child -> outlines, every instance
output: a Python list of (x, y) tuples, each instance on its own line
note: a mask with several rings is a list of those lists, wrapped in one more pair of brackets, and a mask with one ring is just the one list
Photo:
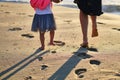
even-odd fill
[(52, 4), (51, 0), (31, 0), (30, 2), (32, 7), (34, 8), (35, 12), (35, 14), (33, 20), (31, 31), (37, 32), (38, 31), (39, 31), (40, 37), (41, 46), (40, 49), (43, 50), (45, 49), (45, 45), (44, 40), (45, 42), (45, 37), (44, 36), (46, 31), (50, 31), (50, 41), (49, 45), (54, 45), (53, 41), (56, 28), (56, 26), (53, 14), (51, 8)]

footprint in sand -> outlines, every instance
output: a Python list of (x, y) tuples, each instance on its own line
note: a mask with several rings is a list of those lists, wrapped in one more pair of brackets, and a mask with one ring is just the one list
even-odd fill
[(29, 17), (33, 17), (33, 15), (28, 15)]
[(57, 52), (54, 50), (50, 52), (53, 53), (53, 54)]
[(9, 14), (11, 12), (5, 12), (3, 13)]
[(65, 42), (59, 41), (54, 41), (55, 45), (60, 46), (64, 46), (65, 44)]
[(41, 61), (43, 60), (43, 57), (39, 56), (38, 55), (38, 60)]
[(90, 60), (90, 64), (100, 65), (101, 62), (97, 60)]
[[(107, 80), (120, 80), (120, 73), (118, 71), (114, 70), (104, 69), (100, 69), (100, 73), (104, 75), (103, 76), (109, 77), (108, 78)], [(101, 76), (102, 76), (102, 75), (101, 74)]]
[(120, 29), (116, 28), (111, 28), (114, 30), (120, 31)]
[(99, 51), (96, 49), (97, 48), (91, 47), (87, 49), (90, 51), (97, 52)]
[(32, 80), (32, 77), (30, 76), (28, 76), (23, 79), (25, 80)]
[(48, 68), (48, 66), (46, 65), (41, 65), (41, 70), (44, 70)]
[(65, 23), (66, 21), (69, 25), (71, 21), (72, 23), (72, 20), (64, 20)]
[(14, 27), (16, 28), (11, 28), (7, 30), (9, 31), (19, 31), (23, 29), (19, 27)]
[(29, 34), (22, 34), (21, 36), (29, 38), (34, 38), (34, 36), (33, 35), (28, 33)]
[(120, 73), (117, 73), (114, 75), (120, 77)]
[(76, 74), (78, 78), (83, 78), (84, 76), (85, 75), (81, 75), (86, 72), (87, 72), (87, 69), (83, 68), (79, 69), (77, 69), (75, 70), (75, 74)]
[(113, 28), (111, 29), (116, 30), (118, 28)]
[(119, 31), (120, 31), (120, 29), (116, 29)]
[(98, 65), (100, 65), (102, 63), (98, 60), (91, 60), (88, 62), (92, 65), (91, 66), (93, 69), (98, 71), (99, 70)]
[(99, 69), (99, 67), (98, 66), (102, 63), (98, 60), (91, 60), (88, 62), (92, 65), (91, 66), (94, 70), (95, 71), (100, 71), (101, 75), (102, 73), (104, 77), (104, 75), (109, 77), (110, 79), (107, 80), (120, 80), (116, 78), (120, 77), (120, 73), (115, 73), (118, 71), (104, 69)]

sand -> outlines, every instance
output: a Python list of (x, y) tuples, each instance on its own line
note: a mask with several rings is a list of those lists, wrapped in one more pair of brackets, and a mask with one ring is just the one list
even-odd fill
[(89, 43), (90, 49), (83, 48), (79, 47), (82, 42), (82, 36), (80, 24), (79, 19), (79, 11), (78, 9), (68, 8), (60, 6), (54, 6), (53, 9), (54, 14), (56, 22), (57, 28), (55, 36), (55, 42), (56, 46), (48, 46), (49, 40), (49, 32), (46, 32), (45, 37), (45, 46), (46, 44), (45, 50), (41, 51), (38, 48), (40, 47), (39, 34), (40, 33), (35, 33), (30, 31), (33, 17), (34, 15), (34, 11), (30, 6), (29, 4), (23, 3), (0, 2), (0, 79), (3, 80), (120, 80), (120, 39), (120, 31), (120, 25), (119, 23), (120, 19), (120, 15), (109, 14), (105, 13), (99, 17), (98, 16), (97, 22), (98, 26), (99, 36), (95, 38), (91, 38), (91, 20), (89, 20), (89, 32), (88, 30)]

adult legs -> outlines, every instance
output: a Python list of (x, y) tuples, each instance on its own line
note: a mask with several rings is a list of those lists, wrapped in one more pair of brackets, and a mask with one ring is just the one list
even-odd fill
[(86, 45), (87, 47), (88, 43), (88, 39), (87, 35), (88, 27), (88, 15), (87, 15), (81, 11), (80, 12), (80, 20), (81, 26), (83, 37), (83, 44), (81, 45)]
[(97, 21), (96, 23), (97, 17), (95, 16), (91, 16), (92, 24), (92, 37), (97, 37), (98, 36), (97, 27)]

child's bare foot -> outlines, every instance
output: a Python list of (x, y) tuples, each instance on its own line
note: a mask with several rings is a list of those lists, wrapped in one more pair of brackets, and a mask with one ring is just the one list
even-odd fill
[(53, 43), (48, 43), (50, 44), (48, 45), (55, 46), (55, 44)]
[(97, 29), (93, 29), (92, 32), (92, 37), (97, 37), (98, 36), (98, 32)]
[(82, 47), (87, 48), (88, 48), (88, 43), (83, 43), (79, 45)]
[(38, 49), (43, 50), (44, 50), (44, 47), (41, 47)]

